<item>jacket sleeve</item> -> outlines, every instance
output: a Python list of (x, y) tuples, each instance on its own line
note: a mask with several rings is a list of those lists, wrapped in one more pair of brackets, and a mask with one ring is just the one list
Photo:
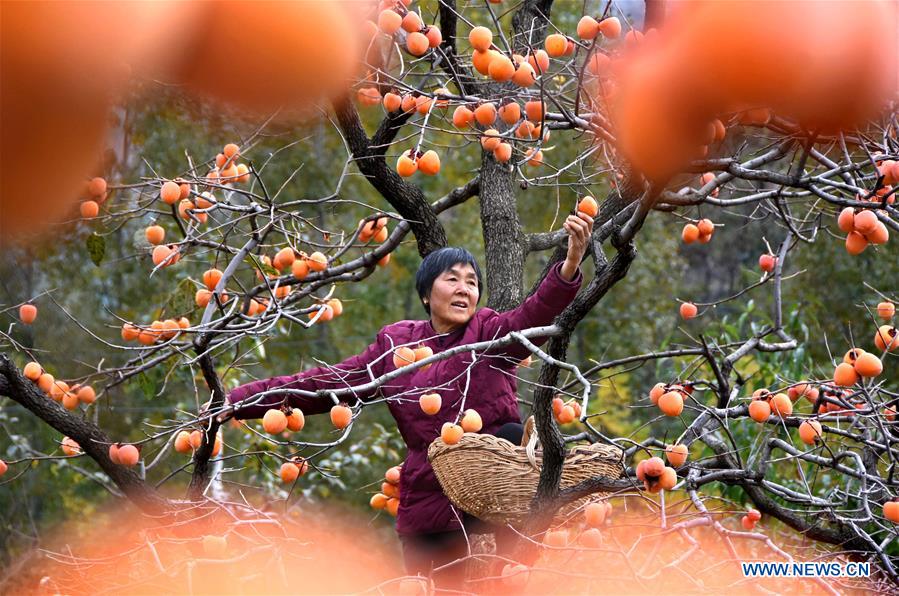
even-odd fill
[[(572, 281), (565, 280), (561, 275), (561, 261), (549, 271), (537, 290), (518, 307), (507, 312), (499, 313), (492, 311), (486, 316), (482, 324), (480, 339), (485, 340), (502, 337), (510, 332), (552, 324), (553, 320), (572, 302), (581, 287), (583, 276), (579, 268)], [(494, 352), (502, 355), (520, 360), (530, 355), (530, 351), (519, 343), (514, 343)], [(542, 337), (530, 339), (535, 345), (542, 345), (549, 338)]]
[[(262, 379), (239, 386), (227, 395), (227, 403), (238, 406), (234, 417), (238, 419), (250, 419), (261, 418), (267, 410), (280, 405), (286, 401), (292, 407), (301, 409), (305, 415), (329, 412), (334, 403), (330, 398), (308, 397), (292, 394), (275, 392), (264, 397), (256, 403), (255, 396), (262, 392), (280, 388), (297, 389), (311, 391), (344, 389), (351, 386), (364, 384), (371, 380), (367, 367), (371, 365), (373, 375), (378, 378), (383, 372), (385, 358), (378, 360), (387, 350), (383, 328), (374, 342), (361, 353), (347, 359), (336, 365), (316, 367), (296, 374)], [(356, 394), (356, 398), (364, 401), (373, 397), (378, 391)], [(249, 400), (254, 401), (251, 405), (240, 406), (240, 403)]]

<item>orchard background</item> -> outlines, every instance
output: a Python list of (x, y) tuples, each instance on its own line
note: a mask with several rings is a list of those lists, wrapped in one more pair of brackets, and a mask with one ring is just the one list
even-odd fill
[[(501, 577), (472, 577), (473, 591), (794, 590), (896, 590), (897, 455), (896, 317), (899, 271), (891, 234), (899, 233), (894, 186), (899, 184), (896, 97), (896, 3), (832, 3), (796, 4), (623, 2), (416, 2), (298, 3), (123, 4), (101, 15), (91, 3), (3, 7), (4, 87), (22, 90), (4, 101), (0, 243), (0, 559), (2, 591), (404, 591), (427, 589), (403, 575), (388, 502), (398, 488), (384, 476), (404, 458), (404, 446), (384, 405), (352, 403), (352, 426), (309, 415), (299, 431), (267, 432), (260, 421), (217, 423), (225, 391), (255, 378), (287, 374), (359, 353), (387, 322), (422, 318), (413, 279), (422, 256), (443, 245), (466, 246), (483, 265), (486, 293), (480, 304), (503, 311), (515, 307), (565, 253), (561, 220), (596, 198), (594, 245), (583, 265), (584, 289), (518, 374), (522, 416), (535, 415), (546, 462), (521, 550), (529, 566), (508, 562)], [(869, 560), (876, 573), (868, 580), (749, 582), (737, 573), (739, 560)], [(582, 442), (611, 442), (625, 451), (626, 479), (559, 488), (564, 445)], [(560, 526), (550, 518), (564, 501), (602, 490), (611, 508), (583, 510)], [(101, 41), (79, 36), (86, 22), (116, 33)], [(686, 446), (684, 463), (665, 446)], [(74, 64), (97, 76), (69, 76)], [(123, 35), (139, 20), (141, 35)]]

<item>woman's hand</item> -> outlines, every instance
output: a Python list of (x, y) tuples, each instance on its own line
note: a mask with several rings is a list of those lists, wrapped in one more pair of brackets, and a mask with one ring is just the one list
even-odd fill
[[(222, 424), (233, 418), (236, 407), (226, 399), (221, 409), (219, 414), (215, 416), (218, 423)], [(199, 413), (200, 418), (205, 418), (205, 415), (208, 413), (211, 406), (211, 399), (201, 406)]]
[(569, 215), (563, 225), (569, 236), (567, 257), (562, 266), (561, 273), (566, 280), (572, 280), (575, 276), (591, 239), (593, 224), (593, 219), (584, 213), (580, 212), (576, 215)]
[(233, 418), (234, 414), (234, 410), (233, 406), (229, 406), (226, 410), (217, 416), (216, 419), (219, 424), (223, 424)]

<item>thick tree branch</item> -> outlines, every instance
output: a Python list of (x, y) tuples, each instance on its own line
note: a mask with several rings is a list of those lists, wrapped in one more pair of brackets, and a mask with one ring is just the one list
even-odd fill
[[(554, 388), (558, 380), (559, 366), (546, 363), (542, 368), (535, 392), (532, 411), (535, 418), (535, 424), (543, 451), (542, 467), (536, 493), (531, 506), (531, 516), (526, 529), (526, 535), (535, 536), (543, 533), (549, 526), (556, 511), (570, 495), (565, 496), (560, 502), (560, 484), (564, 459), (564, 440), (558, 427), (553, 420), (551, 403), (555, 393)], [(573, 330), (586, 314), (619, 280), (624, 278), (637, 251), (629, 244), (602, 270), (593, 278), (587, 288), (581, 292), (557, 319), (556, 323), (563, 331), (550, 339), (547, 354), (557, 360), (564, 361)], [(526, 544), (520, 546), (522, 557), (531, 561), (536, 553)], [(591, 486), (605, 486), (602, 479), (595, 479)]]
[[(193, 459), (194, 463), (194, 468), (188, 490), (189, 499), (196, 501), (201, 499), (209, 482), (209, 460), (212, 454), (215, 440), (220, 424), (217, 417), (210, 415), (201, 447), (195, 451)], [(211, 391), (211, 397), (208, 411), (216, 411), (224, 405), (226, 392), (220, 378), (215, 370), (212, 356), (208, 352), (199, 358), (199, 363), (205, 380)]]
[(517, 53), (526, 54), (528, 47), (541, 46), (549, 21), (553, 0), (526, 0), (521, 7), (513, 16), (512, 25), (515, 35), (513, 42), (513, 48)]
[(445, 231), (435, 212), (428, 203), (421, 189), (403, 180), (386, 162), (383, 155), (372, 150), (370, 142), (364, 130), (358, 114), (349, 96), (344, 96), (334, 102), (334, 107), (341, 130), (349, 145), (358, 168), (373, 186), (409, 224), (416, 238), (419, 253), (422, 257), (447, 244)]
[(0, 393), (7, 396), (27, 409), (37, 417), (60, 433), (71, 438), (77, 442), (84, 453), (94, 460), (103, 471), (128, 498), (133, 503), (143, 511), (149, 514), (157, 515), (168, 509), (168, 501), (146, 484), (134, 469), (113, 463), (109, 456), (109, 446), (112, 442), (100, 428), (85, 418), (78, 417), (64, 409), (61, 405), (41, 393), (34, 384), (25, 378), (6, 354), (0, 354)]
[(513, 187), (512, 170), (506, 165), (496, 161), (491, 152), (484, 151), (482, 155), (482, 165), (480, 177), (480, 213), (485, 249), (487, 286), (489, 293), (488, 307), (501, 311), (511, 310), (522, 302), (525, 250), (524, 245), (525, 241), (517, 208), (517, 202)]
[(393, 113), (387, 113), (380, 123), (379, 127), (372, 137), (369, 147), (371, 156), (384, 156), (400, 130), (404, 124), (408, 121), (412, 114), (401, 111)]
[[(527, 238), (523, 233), (517, 207), (513, 174), (514, 170), (507, 165), (497, 161), (489, 151), (483, 151), (482, 156), (480, 201), (482, 226), (486, 252), (487, 284), (489, 294), (488, 307), (501, 311), (506, 311), (519, 305), (524, 297), (523, 273), (525, 259), (527, 255)], [(526, 54), (534, 41), (542, 39), (546, 29), (552, 0), (525, 0), (513, 16), (512, 23), (514, 32), (513, 47), (522, 54)], [(485, 87), (494, 88), (493, 84)]]

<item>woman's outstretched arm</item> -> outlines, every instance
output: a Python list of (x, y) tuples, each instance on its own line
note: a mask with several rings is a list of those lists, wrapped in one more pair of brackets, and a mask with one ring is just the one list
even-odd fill
[[(510, 332), (540, 326), (549, 325), (572, 301), (580, 289), (583, 277), (579, 269), (579, 265), (586, 251), (592, 232), (592, 219), (585, 215), (569, 215), (563, 226), (569, 235), (568, 252), (565, 261), (552, 267), (535, 293), (530, 296), (517, 308), (501, 313), (490, 311), (483, 321), (481, 332), (481, 340), (502, 337)], [(501, 350), (501, 354), (521, 360), (531, 353), (519, 344), (513, 344)], [(540, 345), (545, 342), (546, 338), (534, 338), (534, 343)]]
[[(384, 359), (377, 360), (386, 352), (383, 328), (375, 342), (370, 345), (361, 353), (351, 357), (336, 365), (317, 367), (291, 375), (280, 376), (254, 381), (237, 387), (227, 395), (227, 403), (234, 406), (233, 417), (240, 419), (250, 419), (261, 418), (268, 409), (275, 408), (285, 403), (292, 407), (301, 409), (304, 414), (316, 414), (328, 412), (334, 403), (328, 398), (307, 397), (289, 393), (275, 392), (258, 399), (260, 393), (281, 388), (314, 391), (343, 389), (364, 384), (370, 381), (368, 366), (372, 365), (372, 373), (379, 377), (382, 373)], [(357, 394), (356, 398), (362, 400), (370, 399), (377, 390), (362, 394)]]

